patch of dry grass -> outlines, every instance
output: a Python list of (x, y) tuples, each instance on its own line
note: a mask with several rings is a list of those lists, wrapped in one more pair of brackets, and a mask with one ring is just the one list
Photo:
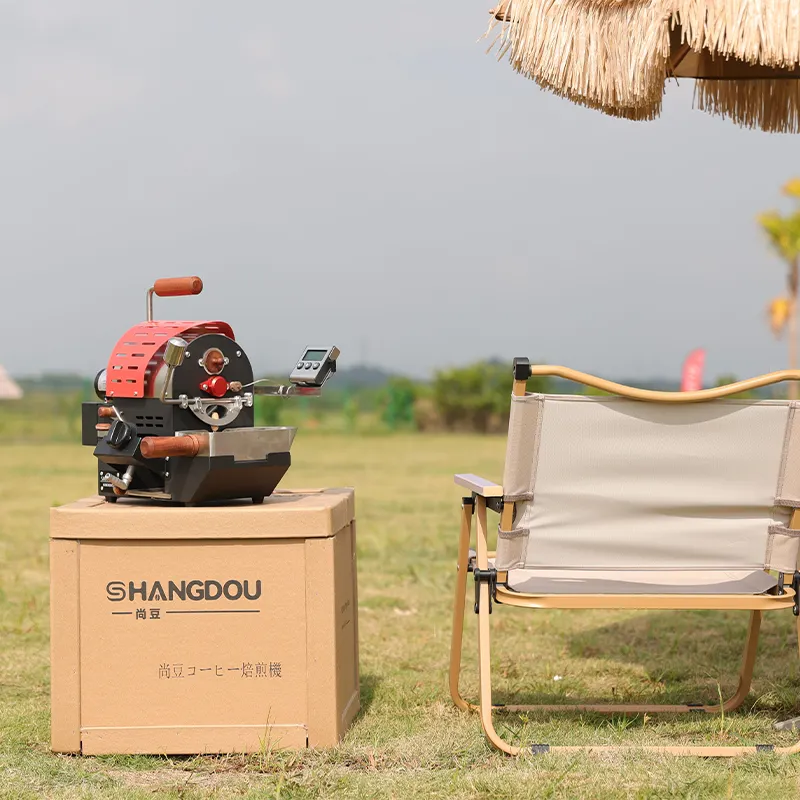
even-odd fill
[[(797, 796), (800, 792), (800, 761), (764, 755), (734, 761), (674, 759), (638, 753), (603, 756), (552, 756), (509, 759), (487, 748), (476, 717), (455, 711), (448, 700), (446, 683), (459, 495), (451, 474), (470, 470), (497, 479), (502, 474), (503, 439), (460, 436), (338, 437), (300, 433), (286, 485), (353, 485), (357, 492), (362, 692), (363, 711), (341, 746), (331, 751), (284, 752), (267, 755), (187, 758), (124, 757), (76, 758), (49, 753), (47, 514), (49, 507), (92, 493), (94, 480), (91, 451), (68, 445), (0, 445), (0, 796), (73, 798), (206, 797), (356, 798), (493, 797), (505, 800), (539, 797), (612, 798)], [(734, 689), (748, 615), (724, 612), (529, 612), (501, 607), (493, 616), (496, 700), (531, 701), (639, 699), (714, 701)], [(498, 724), (510, 739), (556, 743), (788, 742), (792, 736), (773, 732), (771, 722), (800, 710), (800, 667), (792, 616), (785, 612), (765, 617), (753, 692), (744, 711), (718, 718), (608, 718), (592, 715), (499, 715)], [(469, 617), (463, 680), (466, 693), (477, 690), (473, 618)]]

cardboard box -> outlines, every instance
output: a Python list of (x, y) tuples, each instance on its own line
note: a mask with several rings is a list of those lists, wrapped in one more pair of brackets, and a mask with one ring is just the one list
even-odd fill
[(51, 645), (52, 749), (59, 752), (176, 754), (254, 752), (273, 747), (327, 747), (338, 743), (359, 709), (359, 692), (354, 493), (350, 488), (277, 493), (258, 506), (243, 502), (192, 508), (163, 507), (132, 500), (109, 504), (96, 496), (51, 510)]

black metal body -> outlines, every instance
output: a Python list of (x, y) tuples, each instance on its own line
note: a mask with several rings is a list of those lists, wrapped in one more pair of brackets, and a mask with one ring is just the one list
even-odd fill
[[(103, 477), (109, 474), (121, 479), (128, 467), (135, 467), (127, 494), (135, 496), (145, 492), (151, 499), (186, 504), (250, 497), (256, 503), (272, 493), (291, 464), (289, 452), (271, 453), (263, 459), (236, 461), (233, 456), (207, 456), (160, 458), (144, 458), (141, 453), (141, 442), (144, 437), (175, 436), (178, 432), (213, 430), (189, 409), (162, 402), (158, 395), (139, 398), (116, 398), (112, 405), (126, 425), (116, 423), (117, 417), (98, 417), (98, 407), (112, 408), (111, 402), (84, 403), (82, 410), (82, 444), (93, 447), (98, 465), (98, 493), (111, 502), (118, 497), (111, 482)], [(227, 360), (220, 372), (229, 383), (238, 382), (246, 386), (253, 382), (253, 371), (247, 355), (235, 341), (221, 334), (206, 334), (191, 340), (184, 362), (173, 371), (168, 397), (211, 397), (200, 388), (210, 375), (199, 362), (210, 349), (220, 350)], [(254, 408), (245, 406), (224, 429), (254, 427)], [(160, 391), (154, 383), (149, 394), (159, 395)], [(231, 398), (238, 394), (229, 389), (223, 397)], [(207, 409), (209, 414), (215, 410), (213, 405)]]
[(250, 497), (255, 503), (259, 503), (273, 492), (291, 465), (290, 452), (270, 453), (264, 460), (238, 462), (231, 456), (180, 458), (170, 459), (170, 475), (165, 484), (168, 492), (174, 501), (185, 503), (194, 503)]

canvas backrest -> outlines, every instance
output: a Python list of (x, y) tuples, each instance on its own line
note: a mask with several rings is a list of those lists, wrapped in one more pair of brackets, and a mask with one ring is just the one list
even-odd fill
[(518, 501), (514, 528), (499, 533), (496, 565), (499, 569), (528, 568), (645, 569), (713, 570), (763, 568), (792, 572), (796, 569), (800, 535), (787, 528), (792, 508), (800, 507), (800, 417), (793, 402), (726, 400), (687, 404), (653, 403), (610, 397), (530, 395), (513, 397), (503, 485), (505, 498)]

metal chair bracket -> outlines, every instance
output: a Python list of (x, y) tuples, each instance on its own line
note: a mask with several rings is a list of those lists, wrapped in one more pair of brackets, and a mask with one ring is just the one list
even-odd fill
[(492, 613), (493, 606), (492, 601), (496, 599), (497, 571), (494, 567), (483, 570), (474, 566), (473, 571), (473, 575), (475, 583), (475, 596), (474, 613), (478, 615), (480, 608), (480, 587), (481, 583), (487, 583), (489, 588), (489, 613)]
[(502, 513), (503, 510), (504, 500), (502, 497), (494, 497), (490, 498), (486, 498), (486, 505), (487, 509), (491, 510), (497, 513)]

